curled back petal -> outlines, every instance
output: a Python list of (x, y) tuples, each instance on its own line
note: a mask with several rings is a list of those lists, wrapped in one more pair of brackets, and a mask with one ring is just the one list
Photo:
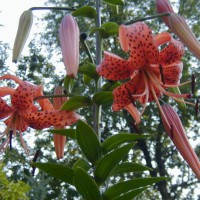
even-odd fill
[(184, 53), (184, 47), (182, 43), (172, 38), (169, 44), (160, 52), (159, 63), (162, 64), (170, 64), (172, 63), (180, 60)]
[(77, 122), (78, 119), (80, 119), (80, 117), (77, 113), (70, 111), (52, 110), (54, 111), (44, 111), (29, 113), (25, 116), (25, 119), (29, 125), (31, 127), (35, 129), (42, 129), (47, 128), (51, 126), (68, 126), (72, 125)]
[(28, 112), (28, 108), (29, 110), (33, 105), (34, 107), (34, 99), (36, 96), (37, 92), (40, 88), (40, 86), (37, 86), (26, 81), (24, 81), (17, 87), (15, 92), (12, 96), (11, 102), (12, 102), (13, 107), (14, 107), (20, 111), (18, 112)]
[(163, 33), (156, 34), (154, 37), (155, 41), (157, 45), (158, 46), (162, 45), (171, 41), (172, 37), (170, 33), (166, 32), (161, 32)]
[(134, 68), (131, 62), (129, 62), (116, 55), (112, 53), (108, 52), (105, 51), (103, 60), (99, 66), (97, 66), (97, 73), (102, 76), (110, 80), (115, 80), (113, 81), (119, 80), (123, 80), (129, 78), (131, 78), (130, 77), (134, 70)]
[(0, 119), (3, 119), (7, 117), (14, 112), (14, 109), (8, 105), (7, 104), (1, 97), (0, 100)]
[(132, 96), (132, 94), (138, 94), (138, 91), (141, 91), (140, 81), (140, 77), (142, 76), (138, 75), (140, 76), (135, 76), (134, 78), (118, 87), (113, 90), (113, 93), (114, 99), (112, 107), (113, 111), (117, 111), (123, 108), (131, 103), (133, 103), (134, 99)]
[(0, 97), (3, 97), (7, 95), (12, 95), (15, 91), (16, 90), (10, 87), (6, 87), (8, 86), (4, 87), (0, 87)]
[(10, 79), (13, 80), (18, 84), (22, 84), (23, 82), (21, 79), (16, 76), (8, 74), (2, 76), (1, 75), (0, 80), (6, 79)]
[(127, 37), (125, 41), (128, 41), (130, 53), (129, 61), (131, 61), (135, 67), (139, 68), (144, 65), (147, 64), (154, 64), (158, 62), (158, 58), (159, 54), (158, 49), (156, 43), (154, 39), (154, 34), (153, 36), (152, 31), (145, 23), (141, 22), (136, 22), (138, 23), (135, 23), (125, 27), (126, 29), (126, 35), (123, 37)]

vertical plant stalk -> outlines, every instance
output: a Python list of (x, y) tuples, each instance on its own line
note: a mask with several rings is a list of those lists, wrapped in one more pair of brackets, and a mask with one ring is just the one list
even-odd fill
[[(96, 132), (98, 135), (99, 141), (101, 138), (100, 126), (101, 114), (101, 105), (99, 105), (95, 104), (94, 107), (94, 127), (93, 127)], [(96, 48), (95, 63), (96, 65), (100, 64), (100, 63), (102, 59), (102, 39), (100, 34), (99, 31), (96, 31)], [(96, 10), (97, 14), (96, 19), (96, 28), (99, 28), (101, 25), (101, 10), (100, 6), (101, 0), (96, 0)], [(101, 76), (97, 82), (96, 80), (96, 92), (98, 92), (101, 87)]]

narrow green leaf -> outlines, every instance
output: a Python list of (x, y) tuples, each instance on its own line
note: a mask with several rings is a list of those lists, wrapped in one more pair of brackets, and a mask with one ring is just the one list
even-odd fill
[(168, 178), (162, 177), (152, 177), (148, 178), (137, 178), (130, 180), (121, 182), (114, 185), (107, 189), (103, 195), (105, 198), (106, 199), (113, 199), (123, 194), (135, 189), (146, 186), (156, 183), (160, 181), (166, 180)]
[(99, 189), (97, 185), (90, 175), (85, 171), (81, 168), (77, 168), (75, 172), (74, 180), (74, 184), (77, 190), (80, 194), (85, 200), (100, 200), (102, 199), (101, 196)]
[(95, 163), (100, 159), (101, 155), (101, 146), (96, 133), (95, 132), (86, 122), (80, 120), (77, 122), (76, 137), (77, 141), (82, 151), (85, 156), (90, 162), (94, 164)]
[(132, 144), (128, 144), (121, 147), (117, 149), (112, 151), (111, 153), (107, 154), (100, 159), (96, 166), (96, 168), (94, 172), (94, 176), (97, 183), (102, 184), (109, 176), (112, 171), (119, 163), (128, 153), (130, 150), (134, 145), (133, 142)]
[(124, 6), (124, 0), (101, 0), (104, 2), (111, 5), (117, 5)]
[(78, 72), (82, 74), (84, 74), (95, 80), (98, 80), (99, 78), (99, 76), (96, 70), (96, 66), (94, 64), (87, 62), (82, 63), (79, 67)]
[(81, 7), (75, 11), (71, 13), (73, 14), (72, 15), (77, 17), (78, 16), (91, 18), (92, 19), (93, 17), (93, 20), (96, 16), (96, 11), (93, 7), (89, 6), (85, 6)]
[(74, 171), (75, 170), (79, 167), (80, 167), (86, 171), (87, 171), (92, 167), (90, 165), (85, 159), (81, 158), (78, 160), (77, 161), (73, 166)]
[(48, 132), (50, 132), (54, 134), (58, 134), (66, 136), (69, 138), (74, 139), (76, 139), (76, 130), (74, 129), (51, 129), (53, 130), (48, 130)]
[(148, 188), (149, 187), (141, 187), (143, 188), (136, 189), (126, 193), (111, 200), (129, 200), (134, 198), (140, 194)]
[(118, 35), (119, 27), (119, 25), (113, 22), (107, 22), (103, 24), (102, 25), (100, 28), (101, 29), (100, 33), (102, 37), (103, 38), (107, 38), (114, 35)]
[(96, 104), (101, 105), (112, 104), (113, 100), (113, 95), (111, 91), (102, 91), (97, 93), (93, 96), (93, 100)]
[(75, 97), (71, 97), (68, 101), (63, 104), (61, 110), (67, 110), (72, 111), (86, 106), (90, 106), (92, 105), (92, 101), (91, 98), (83, 96), (73, 96)]
[(124, 143), (130, 142), (128, 143), (135, 141), (139, 139), (145, 139), (150, 136), (144, 135), (135, 134), (125, 133), (119, 133), (117, 134), (112, 136), (108, 138), (103, 142), (101, 146), (102, 146), (102, 153), (104, 153), (104, 154), (116, 148), (120, 145)]
[(113, 91), (115, 88), (120, 86), (122, 84), (119, 82), (114, 82), (110, 81), (108, 82), (102, 86), (102, 91)]
[(69, 184), (73, 185), (73, 180), (75, 172), (74, 170), (66, 166), (60, 164), (52, 163), (32, 163), (32, 165), (42, 170), (48, 174), (48, 175), (52, 176)]
[(122, 163), (116, 166), (116, 167), (111, 173), (111, 175), (121, 174), (125, 173), (134, 172), (140, 172), (148, 170), (152, 170), (152, 169), (140, 164), (128, 162), (126, 163)]

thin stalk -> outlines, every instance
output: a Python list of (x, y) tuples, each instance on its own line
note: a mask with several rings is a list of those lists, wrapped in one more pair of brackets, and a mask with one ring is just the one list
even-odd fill
[[(100, 124), (101, 116), (101, 106), (96, 104), (94, 104), (94, 125), (93, 127), (96, 132), (98, 136), (99, 140), (101, 140)], [(102, 59), (102, 39), (100, 35), (99, 31), (96, 31), (96, 56), (95, 54), (96, 61), (96, 65), (100, 64), (100, 63)], [(100, 6), (101, 0), (96, 0), (96, 10), (97, 14), (96, 21), (96, 28), (99, 28), (101, 25), (101, 10)], [(97, 82), (96, 80), (96, 92), (98, 92), (101, 87), (101, 76)]]
[(77, 10), (74, 8), (60, 7), (32, 7), (28, 9), (32, 11), (35, 10), (62, 10), (73, 11)]
[(161, 13), (163, 14), (158, 14), (143, 18), (135, 19), (128, 22), (125, 22), (124, 25), (128, 25), (136, 22), (148, 20), (157, 18), (167, 16), (168, 16), (172, 13)]

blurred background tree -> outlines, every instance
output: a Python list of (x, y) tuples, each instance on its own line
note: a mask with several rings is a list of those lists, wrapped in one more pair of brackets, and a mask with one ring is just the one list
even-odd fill
[[(148, 174), (152, 176), (161, 176), (170, 177), (172, 180), (159, 182), (136, 198), (141, 199), (184, 200), (188, 199), (193, 200), (200, 198), (199, 194), (196, 194), (199, 183), (166, 134), (163, 128), (157, 108), (155, 103), (150, 103), (142, 118), (141, 124), (136, 127), (133, 124), (133, 120), (126, 111), (116, 112), (112, 112), (110, 104), (103, 106), (102, 113), (102, 138), (105, 139), (110, 135), (122, 131), (127, 131), (132, 133), (149, 134), (151, 135), (150, 139), (138, 141), (133, 152), (127, 159), (136, 162), (140, 162), (153, 169)], [(52, 136), (48, 131), (36, 131), (30, 130), (30, 134), (35, 135), (32, 137), (26, 132), (27, 142), (33, 140), (34, 145), (31, 145), (32, 156), (27, 158), (23, 151), (17, 143), (11, 151), (7, 151), (3, 158), (7, 171), (13, 173), (9, 173), (9, 180), (22, 180), (32, 186), (29, 195), (30, 199), (79, 199), (78, 194), (72, 187), (53, 178), (48, 176), (42, 172), (36, 170), (35, 176), (32, 176), (32, 170), (30, 162), (37, 150), (41, 152), (37, 161), (59, 162), (72, 166), (80, 156), (79, 148), (75, 142), (69, 139), (66, 144), (66, 148), (65, 157), (61, 160), (57, 161), (54, 151)], [(64, 11), (47, 11), (45, 17), (41, 20), (46, 26), (43, 32), (37, 35), (37, 39), (33, 39), (29, 45), (29, 56), (21, 57), (16, 74), (23, 79), (28, 80), (36, 84), (43, 84), (45, 93), (52, 94), (55, 81), (57, 83), (64, 77), (65, 73), (63, 65), (58, 37), (58, 33), (59, 25), (63, 16), (68, 12)], [(125, 1), (125, 6), (117, 9), (110, 5), (102, 3), (102, 23), (110, 21), (119, 24), (132, 20), (142, 18), (156, 14), (155, 4), (154, 0), (145, 1), (133, 0), (131, 1)], [(187, 106), (185, 110), (181, 106), (166, 97), (162, 99), (174, 106), (178, 113), (186, 129), (188, 136), (195, 146), (196, 143), (195, 151), (200, 155), (200, 147), (198, 143), (199, 131), (199, 117), (195, 115), (194, 107)], [(190, 0), (186, 1), (171, 1), (173, 6), (177, 12), (186, 17), (197, 38), (200, 39), (200, 32), (198, 24), (200, 17), (200, 2), (197, 0)], [(199, 77), (199, 62), (187, 49), (183, 59), (184, 67), (182, 81), (190, 79), (192, 74)], [(87, 34), (87, 42), (93, 57), (95, 52), (94, 37), (94, 31), (89, 31), (96, 27), (93, 20), (88, 18), (82, 18), (76, 17), (81, 31)], [(87, 5), (93, 6), (93, 1), (75, 0), (48, 0), (45, 5), (49, 6), (72, 7), (77, 8)], [(73, 92), (84, 95), (94, 93), (94, 84), (92, 81), (85, 82), (82, 75), (79, 75)], [(122, 52), (117, 36), (105, 38), (103, 42), (103, 49), (115, 53), (120, 56), (125, 57), (126, 55)], [(145, 21), (152, 29), (155, 34), (164, 31), (169, 31), (161, 19)], [(0, 73), (6, 73), (7, 68), (4, 63), (7, 58), (6, 50), (8, 46), (0, 42), (0, 66), (4, 71)], [(80, 109), (79, 113), (85, 116), (88, 123), (92, 121), (92, 115), (91, 108)], [(88, 58), (83, 45), (81, 47), (81, 62), (86, 62)], [(199, 94), (198, 89), (200, 85), (198, 78), (195, 85), (197, 89), (194, 98), (198, 98)], [(190, 86), (181, 88), (183, 93), (191, 90)], [(139, 174), (127, 174), (127, 176), (139, 177)], [(120, 177), (112, 181), (120, 181), (126, 177)]]

